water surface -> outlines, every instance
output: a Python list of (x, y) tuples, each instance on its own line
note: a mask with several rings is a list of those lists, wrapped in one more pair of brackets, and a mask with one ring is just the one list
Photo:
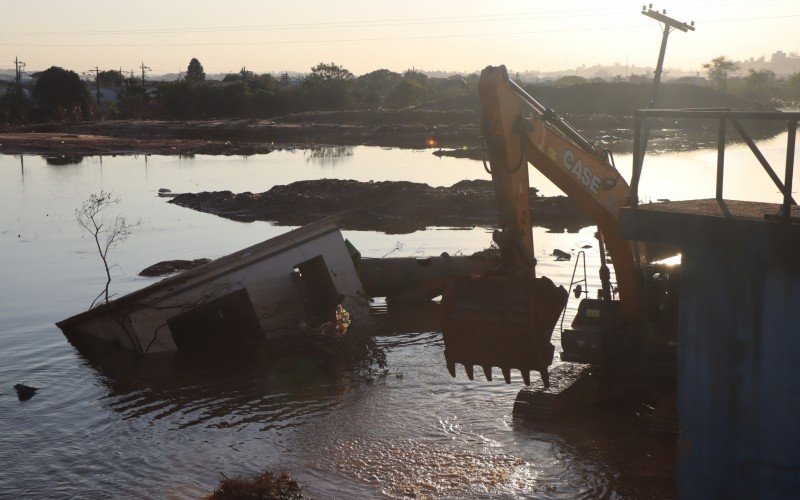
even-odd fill
[[(92, 157), (73, 165), (49, 165), (40, 157), (0, 157), (0, 381), (0, 497), (195, 497), (209, 492), (222, 476), (278, 468), (290, 471), (312, 495), (323, 498), (417, 495), (461, 497), (488, 495), (546, 498), (671, 496), (674, 492), (673, 446), (645, 434), (635, 413), (572, 419), (551, 430), (512, 420), (511, 408), (520, 384), (471, 382), (462, 373), (453, 381), (444, 368), (436, 305), (398, 313), (388, 319), (378, 342), (387, 349), (390, 375), (368, 383), (326, 376), (308, 359), (286, 359), (276, 364), (255, 351), (236, 358), (187, 359), (170, 357), (148, 360), (120, 356), (100, 362), (70, 345), (53, 323), (85, 309), (102, 287), (105, 277), (91, 240), (81, 234), (73, 212), (89, 194), (104, 189), (122, 198), (115, 212), (143, 223), (127, 242), (112, 251), (114, 294), (124, 294), (153, 282), (136, 274), (144, 267), (163, 259), (217, 257), (289, 230), (263, 222), (241, 223), (171, 205), (156, 195), (160, 187), (178, 192), (211, 190), (260, 191), (295, 180), (332, 177), (362, 180), (413, 180), (439, 186), (486, 176), (478, 162), (432, 156), (430, 152), (361, 147), (329, 152), (285, 151), (248, 157)], [(713, 195), (716, 152), (704, 150), (647, 157), (641, 192), (647, 197), (677, 199)], [(487, 247), (492, 236), (485, 230), (432, 229), (402, 236), (353, 231), (344, 233), (365, 256), (468, 253)], [(591, 227), (572, 234), (535, 230), (538, 272), (568, 287), (574, 262), (556, 262), (550, 254), (554, 248), (575, 252), (587, 246), (590, 288), (596, 290), (597, 247)], [(734, 197), (776, 201), (776, 192), (749, 154), (733, 145), (729, 150), (726, 190)], [(761, 144), (768, 158), (781, 167), (785, 136)], [(18, 402), (11, 386), (22, 381), (42, 389), (29, 402)], [(556, 189), (534, 173), (532, 184), (553, 195)], [(567, 324), (576, 309), (574, 298), (568, 307)], [(629, 157), (617, 161), (626, 176)]]

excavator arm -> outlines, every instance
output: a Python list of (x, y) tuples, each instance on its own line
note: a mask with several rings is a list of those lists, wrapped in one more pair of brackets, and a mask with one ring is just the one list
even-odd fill
[[(620, 298), (621, 316), (626, 322), (637, 323), (640, 314), (637, 270), (641, 264), (642, 254), (637, 261), (635, 246), (619, 237), (619, 208), (629, 205), (630, 190), (626, 181), (610, 162), (608, 153), (590, 143), (551, 110), (545, 108), (510, 79), (504, 66), (490, 67), (483, 70), (479, 84), (479, 91), (482, 109), (482, 127), (492, 165), (492, 172), (502, 225), (505, 212), (530, 212), (528, 201), (519, 199), (518, 192), (527, 191), (528, 176), (527, 168), (520, 168), (511, 175), (516, 185), (510, 190), (504, 181), (498, 181), (495, 164), (504, 164), (513, 171), (521, 158), (538, 170), (593, 218), (602, 236), (614, 267)], [(533, 252), (530, 219), (521, 215), (517, 217), (505, 216), (511, 225), (515, 223)], [(643, 253), (644, 249), (641, 245), (638, 252)]]
[[(446, 363), (451, 374), (455, 377), (455, 363), (463, 364), (469, 379), (473, 378), (473, 365), (480, 365), (489, 381), (493, 365), (500, 368), (508, 384), (511, 368), (519, 369), (526, 384), (530, 382), (529, 370), (538, 370), (548, 386), (547, 368), (552, 362), (554, 349), (550, 341), (556, 323), (567, 302), (568, 292), (545, 277), (536, 277), (529, 194), (528, 163), (532, 164), (595, 220), (601, 235), (601, 250), (605, 243), (615, 269), (623, 321), (637, 322), (639, 314), (636, 248), (618, 236), (618, 210), (629, 203), (629, 186), (610, 161), (609, 153), (590, 143), (551, 110), (547, 109), (509, 79), (504, 66), (483, 69), (479, 83), (479, 92), (482, 110), (482, 130), (497, 204), (499, 229), (492, 236), (500, 249), (502, 265), (497, 269), (480, 277), (456, 277), (443, 292), (442, 305)], [(604, 261), (601, 270), (605, 298), (610, 299), (609, 273)]]

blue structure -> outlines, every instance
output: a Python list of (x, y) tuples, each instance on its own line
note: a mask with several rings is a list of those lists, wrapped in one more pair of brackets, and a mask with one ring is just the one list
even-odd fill
[(680, 422), (678, 461), (678, 490), (681, 498), (800, 498), (800, 220), (770, 220), (764, 216), (778, 216), (781, 205), (711, 199), (645, 205), (621, 210), (621, 234), (627, 239), (676, 244), (682, 248), (678, 344), (678, 410)]
[[(792, 196), (796, 132), (800, 113), (709, 110), (640, 110), (636, 117), (631, 207), (620, 210), (620, 232), (625, 239), (680, 245), (682, 252), (678, 333), (678, 413), (680, 424), (678, 459), (678, 490), (680, 498), (800, 498), (800, 210)], [(641, 145), (642, 120), (657, 118), (701, 118), (719, 121), (715, 199), (636, 205), (645, 149)], [(733, 126), (781, 193), (782, 205), (723, 199), (725, 146), (728, 124)], [(778, 120), (787, 123), (787, 150), (783, 181), (779, 178), (739, 120)]]

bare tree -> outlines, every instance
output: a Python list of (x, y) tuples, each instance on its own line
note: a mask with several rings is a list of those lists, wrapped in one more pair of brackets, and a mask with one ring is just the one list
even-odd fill
[(76, 219), (81, 227), (94, 238), (95, 243), (105, 269), (107, 280), (104, 288), (92, 302), (90, 308), (94, 307), (100, 299), (104, 298), (104, 304), (109, 302), (109, 288), (111, 281), (110, 267), (108, 260), (108, 254), (111, 248), (124, 241), (141, 222), (128, 223), (124, 217), (120, 215), (115, 216), (113, 220), (106, 220), (104, 213), (108, 208), (119, 203), (120, 199), (112, 194), (113, 193), (102, 191), (91, 194), (75, 212)]

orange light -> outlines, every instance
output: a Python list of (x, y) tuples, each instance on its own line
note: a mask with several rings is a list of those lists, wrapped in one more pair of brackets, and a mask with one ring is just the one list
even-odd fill
[(426, 141), (427, 146), (430, 147), (434, 147), (438, 145), (438, 141), (433, 137), (428, 137)]

